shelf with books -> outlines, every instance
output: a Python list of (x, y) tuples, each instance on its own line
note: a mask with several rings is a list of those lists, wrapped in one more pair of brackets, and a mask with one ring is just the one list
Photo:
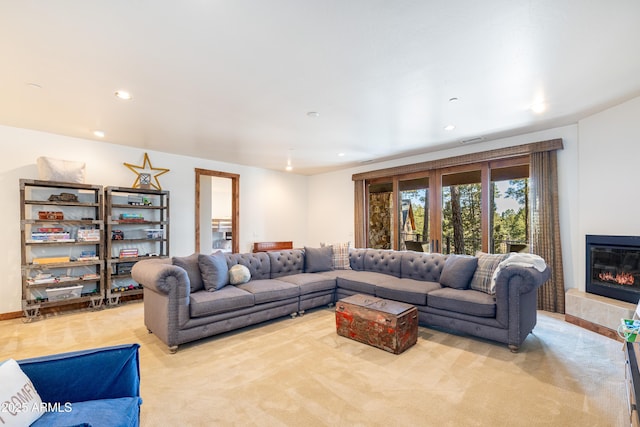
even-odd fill
[(87, 303), (90, 308), (100, 308), (104, 299), (104, 266), (103, 257), (104, 253), (103, 238), (104, 224), (103, 191), (101, 186), (73, 183), (20, 179), (21, 222), (22, 300), (24, 320), (28, 322), (41, 316), (40, 309), (75, 303)]
[(153, 257), (164, 258), (169, 257), (169, 226), (170, 222), (169, 211), (169, 192), (160, 190), (118, 187), (105, 187), (105, 225), (106, 301), (107, 305), (117, 305), (122, 297), (142, 294), (142, 287), (131, 278), (130, 271), (135, 262)]

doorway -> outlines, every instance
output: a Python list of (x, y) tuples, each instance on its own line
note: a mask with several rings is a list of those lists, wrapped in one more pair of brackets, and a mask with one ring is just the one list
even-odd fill
[(208, 254), (218, 250), (235, 253), (239, 253), (239, 175), (224, 172), (195, 168), (195, 252)]

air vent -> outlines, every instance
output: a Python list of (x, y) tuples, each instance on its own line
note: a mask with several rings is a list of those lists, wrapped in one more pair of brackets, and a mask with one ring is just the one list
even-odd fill
[(463, 140), (460, 141), (461, 144), (467, 144), (480, 142), (484, 140), (484, 137), (473, 137), (475, 138), (471, 138)]

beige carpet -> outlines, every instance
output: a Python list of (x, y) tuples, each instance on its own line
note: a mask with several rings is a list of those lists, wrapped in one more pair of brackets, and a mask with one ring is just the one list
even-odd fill
[(143, 305), (138, 302), (96, 312), (86, 311), (61, 315), (26, 324), (19, 319), (0, 322), (0, 360), (10, 357), (19, 358), (136, 341), (141, 344), (141, 362), (142, 426), (149, 426), (407, 426), (628, 426), (624, 380), (624, 356), (620, 343), (564, 322), (562, 317), (539, 311), (538, 324), (518, 354), (510, 353), (506, 346), (421, 327), (417, 344), (401, 355), (395, 355), (336, 335), (333, 309), (318, 309), (295, 319), (286, 318), (221, 336), (181, 346), (177, 354), (170, 355), (164, 345), (146, 330), (143, 324)]

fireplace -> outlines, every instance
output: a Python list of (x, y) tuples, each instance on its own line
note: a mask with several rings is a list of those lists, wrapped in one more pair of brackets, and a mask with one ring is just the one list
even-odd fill
[(586, 235), (586, 292), (595, 294), (619, 300), (637, 304), (640, 299), (640, 236), (620, 236)]

